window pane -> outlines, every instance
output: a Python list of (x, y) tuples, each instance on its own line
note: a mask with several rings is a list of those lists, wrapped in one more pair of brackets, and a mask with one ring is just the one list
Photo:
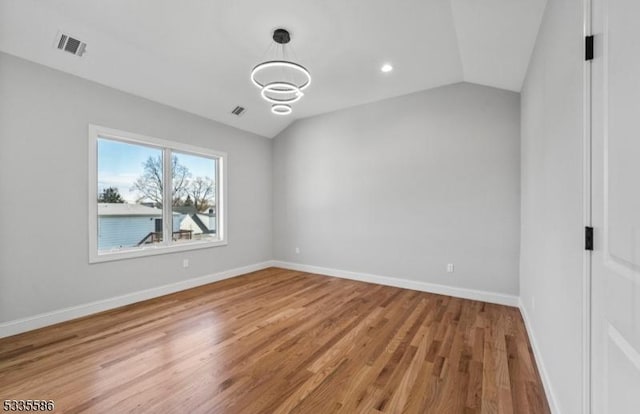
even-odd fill
[(163, 152), (159, 149), (142, 145), (133, 144), (102, 138), (97, 139), (98, 210), (98, 252), (104, 252), (141, 247), (162, 241), (163, 165)]
[(188, 154), (173, 151), (172, 160), (172, 195), (173, 199), (172, 206), (173, 232), (172, 240), (176, 243), (182, 243), (195, 240), (218, 240), (217, 229), (216, 197), (217, 187), (217, 159), (213, 158)]

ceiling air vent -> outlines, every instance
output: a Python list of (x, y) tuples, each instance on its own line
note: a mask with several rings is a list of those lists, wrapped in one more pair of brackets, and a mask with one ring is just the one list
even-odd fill
[(81, 56), (84, 54), (86, 47), (86, 43), (79, 40), (67, 34), (59, 33), (56, 44), (57, 49), (73, 54), (77, 56)]
[(230, 112), (233, 114), (237, 116), (239, 116), (243, 115), (246, 111), (245, 107), (237, 106)]

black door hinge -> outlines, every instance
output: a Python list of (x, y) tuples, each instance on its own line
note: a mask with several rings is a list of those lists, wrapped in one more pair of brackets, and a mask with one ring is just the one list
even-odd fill
[(593, 227), (587, 227), (589, 226), (585, 227), (585, 250), (589, 251), (593, 251), (594, 248), (593, 243)]
[(585, 39), (585, 61), (589, 61), (593, 60), (594, 56), (594, 36), (592, 35), (590, 36), (586, 36)]

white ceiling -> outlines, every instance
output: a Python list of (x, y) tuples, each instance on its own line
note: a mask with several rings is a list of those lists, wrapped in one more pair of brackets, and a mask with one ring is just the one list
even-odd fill
[[(465, 81), (516, 91), (520, 90), (547, 0), (132, 0), (0, 0), (0, 50), (54, 68), (264, 136), (273, 137), (296, 119), (456, 82)], [(270, 33), (277, 27), (287, 28), (292, 34), (291, 44), (299, 62), (310, 70), (314, 79), (303, 99), (294, 105), (294, 113), (286, 117), (271, 115), (269, 106), (248, 79), (251, 68), (266, 58), (265, 53), (271, 42)], [(81, 58), (57, 50), (53, 45), (59, 29), (88, 42), (87, 53)], [(243, 117), (237, 117), (229, 113), (238, 104), (249, 109)], [(383, 62), (393, 63), (394, 71), (388, 74), (380, 73)]]

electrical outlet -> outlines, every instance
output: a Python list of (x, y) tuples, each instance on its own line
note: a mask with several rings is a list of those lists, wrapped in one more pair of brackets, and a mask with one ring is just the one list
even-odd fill
[(300, 249), (299, 247), (295, 247), (295, 252), (296, 254), (300, 254)]
[(454, 271), (454, 264), (449, 263), (448, 265), (447, 263), (447, 273), (453, 273)]
[(189, 259), (183, 259), (183, 268), (188, 268), (189, 266)]

